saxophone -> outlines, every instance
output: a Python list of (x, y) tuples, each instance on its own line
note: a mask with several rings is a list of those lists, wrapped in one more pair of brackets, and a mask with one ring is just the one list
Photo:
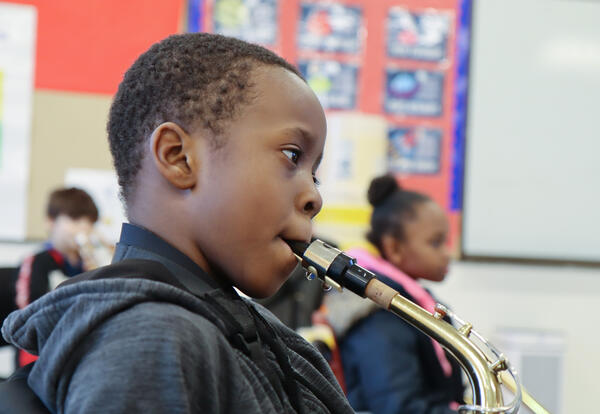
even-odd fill
[[(309, 279), (320, 278), (326, 286), (341, 290), (345, 288), (363, 297), (367, 297), (383, 308), (390, 311), (435, 340), (455, 358), (465, 372), (471, 384), (472, 404), (459, 406), (458, 413), (517, 413), (522, 402), (536, 414), (549, 414), (521, 385), (517, 372), (504, 355), (473, 329), (472, 325), (461, 320), (443, 305), (437, 304), (435, 315), (430, 313), (402, 296), (395, 290), (378, 280), (373, 273), (357, 265), (356, 260), (322, 241), (317, 239), (308, 244), (300, 242), (289, 242), (290, 247), (306, 271)], [(502, 394), (501, 385), (505, 386), (514, 394), (514, 399), (505, 405)], [(447, 315), (461, 327), (457, 328), (442, 319)]]

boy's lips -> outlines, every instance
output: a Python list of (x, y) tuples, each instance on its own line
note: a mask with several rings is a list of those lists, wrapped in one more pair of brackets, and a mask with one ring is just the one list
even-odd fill
[(311, 235), (304, 236), (301, 232), (296, 232), (296, 234), (281, 234), (277, 236), (279, 239), (283, 240), (286, 244), (298, 242), (306, 243), (310, 243), (311, 241)]
[(289, 244), (290, 239), (286, 239), (282, 237), (278, 237), (279, 241), (286, 246), (283, 248), (286, 249), (286, 272), (287, 276), (289, 276), (295, 267), (298, 266), (299, 261), (299, 257), (295, 254)]

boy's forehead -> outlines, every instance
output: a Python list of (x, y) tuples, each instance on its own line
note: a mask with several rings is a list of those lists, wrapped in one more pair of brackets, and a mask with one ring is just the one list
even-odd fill
[(198, 116), (198, 130), (209, 135), (216, 148), (220, 148), (234, 136), (239, 138), (240, 134), (245, 135), (249, 132), (247, 128), (261, 128), (266, 125), (270, 126), (271, 131), (277, 129), (280, 135), (295, 136), (306, 141), (318, 141), (325, 138), (326, 132), (326, 125), (324, 112), (316, 96), (305, 81), (295, 73), (283, 67), (273, 65), (255, 64), (247, 75), (249, 80), (247, 98), (238, 103), (234, 113), (221, 121), (221, 132), (213, 133), (202, 126), (202, 118)]
[(252, 85), (253, 90), (251, 94), (254, 99), (249, 103), (248, 107), (259, 106), (268, 107), (277, 112), (287, 110), (316, 112), (323, 115), (324, 121), (324, 114), (321, 105), (313, 91), (303, 79), (295, 73), (285, 68), (274, 66), (260, 66), (255, 69), (251, 75)]
[[(249, 68), (247, 75), (248, 83), (247, 98), (243, 98), (230, 117), (221, 121), (223, 129), (223, 135), (227, 135), (228, 130), (237, 123), (240, 117), (251, 112), (260, 100), (262, 104), (268, 103), (277, 105), (285, 100), (285, 96), (290, 94), (291, 90), (297, 93), (305, 88), (309, 88), (305, 81), (297, 74), (281, 66), (265, 64), (258, 62), (252, 62)], [(202, 115), (198, 113), (196, 121), (201, 128), (203, 122)], [(279, 87), (273, 87), (276, 83)], [(285, 90), (282, 90), (281, 86), (283, 86)]]

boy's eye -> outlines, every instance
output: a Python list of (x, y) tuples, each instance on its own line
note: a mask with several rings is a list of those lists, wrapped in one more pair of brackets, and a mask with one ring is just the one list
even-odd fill
[(295, 164), (297, 164), (299, 160), (300, 156), (300, 151), (295, 149), (285, 149), (281, 151)]
[(317, 176), (313, 174), (313, 181), (317, 187), (318, 186), (321, 184), (320, 180), (316, 177)]

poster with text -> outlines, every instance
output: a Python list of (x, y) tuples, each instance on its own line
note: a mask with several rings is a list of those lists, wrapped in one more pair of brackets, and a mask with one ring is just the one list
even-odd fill
[(30, 138), (32, 115), (32, 98), (33, 92), (36, 30), (37, 14), (34, 6), (0, 3), (0, 195), (0, 240), (24, 240), (26, 232), (27, 190), (29, 171)]
[(442, 116), (444, 75), (442, 72), (423, 70), (404, 70), (388, 69), (386, 73), (384, 104), (384, 109), (386, 113), (393, 115), (405, 115), (429, 117), (437, 117)]
[(298, 65), (301, 72), (313, 90), (317, 95), (321, 103), (325, 109), (337, 109), (350, 110), (355, 108), (357, 99), (358, 67), (353, 64), (345, 63), (334, 60), (301, 60)]
[(388, 130), (388, 168), (390, 172), (405, 174), (439, 174), (440, 168), (442, 131), (440, 129), (420, 127), (393, 127)]
[(267, 46), (273, 46), (277, 43), (278, 29), (278, 4), (277, 0), (216, 0), (214, 4), (213, 22), (214, 32), (228, 36), (235, 37), (252, 43), (256, 43)]
[(362, 8), (333, 3), (320, 4), (316, 3), (303, 3), (301, 7), (301, 11), (297, 41), (299, 50), (306, 50), (337, 53), (355, 54), (360, 51), (362, 38)]
[(418, 12), (412, 12), (400, 7), (391, 7), (388, 13), (387, 22), (387, 36), (386, 34), (388, 56), (394, 58), (410, 59), (428, 61), (440, 61), (446, 58), (448, 38), (450, 27), (450, 18), (448, 14), (436, 11)]

